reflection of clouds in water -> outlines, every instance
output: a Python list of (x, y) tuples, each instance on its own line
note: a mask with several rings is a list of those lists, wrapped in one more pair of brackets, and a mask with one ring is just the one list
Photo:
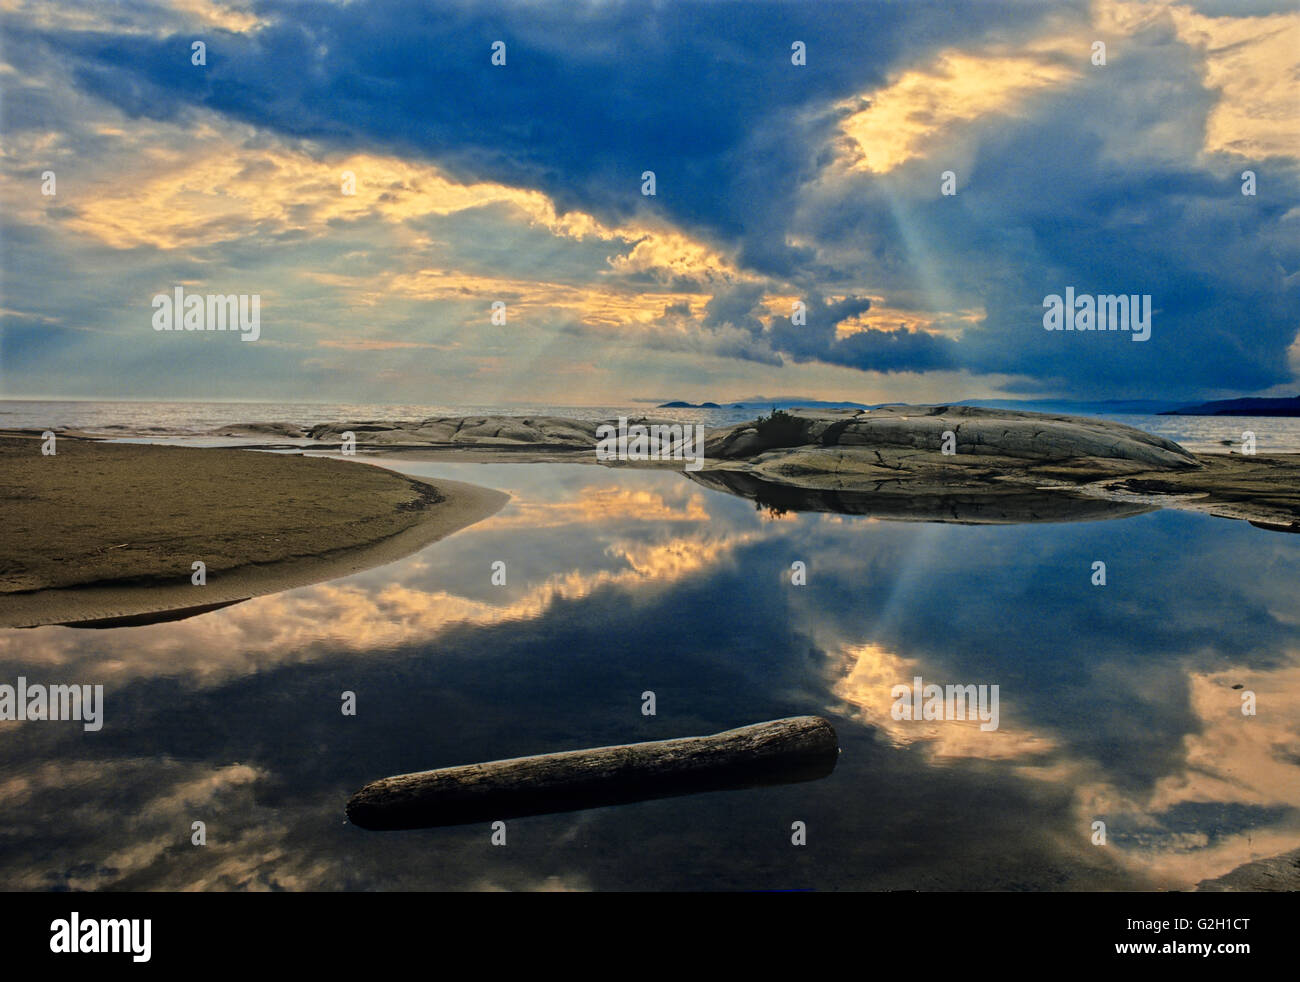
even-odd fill
[[(1283, 804), (1300, 808), (1300, 780), (1296, 780), (1300, 759), (1300, 665), (1270, 671), (1230, 670), (1214, 674), (1192, 676), (1193, 705), (1202, 721), (1202, 729), (1186, 737), (1189, 764), (1198, 771), (1198, 779), (1185, 788), (1208, 800), (1240, 800), (1261, 804)], [(1242, 714), (1242, 691), (1253, 691), (1257, 697), (1256, 716)], [(1167, 789), (1157, 787), (1156, 802), (1166, 798)], [(1219, 793), (1225, 786), (1231, 791), (1230, 799)], [(1232, 685), (1243, 685), (1243, 690), (1233, 690)]]
[(1000, 699), (1000, 719), (997, 731), (984, 731), (978, 718), (948, 721), (894, 719), (891, 711), (894, 704), (892, 689), (897, 684), (911, 685), (914, 677), (920, 675), (926, 684), (981, 684), (990, 680), (929, 677), (919, 661), (903, 658), (877, 645), (868, 643), (849, 647), (843, 654), (843, 675), (830, 691), (841, 701), (828, 706), (830, 712), (857, 718), (882, 731), (897, 745), (923, 744), (928, 757), (941, 761), (945, 758), (981, 758), (987, 760), (1017, 760), (1039, 757), (1056, 749), (1055, 741), (1048, 737), (1007, 723), (1007, 717), (1015, 708)]
[(540, 619), (560, 600), (580, 600), (603, 588), (658, 592), (710, 567), (756, 537), (754, 533), (717, 536), (707, 533), (652, 542), (619, 539), (604, 549), (622, 568), (590, 572), (574, 569), (558, 572), (498, 603), (406, 585), (357, 585), (347, 580), (252, 600), (216, 615), (168, 624), (90, 632), (56, 627), (0, 632), (0, 662), (33, 673), (36, 665), (51, 678), (88, 679), (113, 686), (134, 678), (183, 677), (198, 685), (219, 685), (231, 678), (335, 655), (339, 649), (378, 653), (403, 644), (432, 640), (452, 626), (486, 626)]
[(478, 525), (479, 531), (494, 531), (506, 528), (523, 528), (532, 530), (563, 525), (584, 524), (618, 518), (636, 522), (702, 522), (710, 519), (702, 493), (689, 491), (689, 486), (683, 484), (674, 495), (670, 489), (635, 489), (616, 486), (589, 486), (580, 488), (575, 499), (554, 501), (541, 501), (512, 498), (512, 504)]
[[(273, 807), (263, 800), (271, 776), (263, 769), (238, 764), (220, 767), (171, 760), (133, 759), (113, 761), (72, 760), (40, 765), (23, 776), (0, 782), (0, 799), (8, 847), (0, 860), (0, 877), (10, 890), (219, 890), (426, 889), (567, 891), (589, 889), (582, 875), (534, 872), (526, 866), (485, 872), (481, 850), (465, 849), (438, 855), (436, 865), (420, 858), (431, 851), (428, 841), (374, 837), (344, 825), (338, 793), (316, 794)], [(350, 866), (348, 853), (397, 852), (409, 858), (399, 876), (379, 882)], [(130, 801), (130, 808), (117, 809), (86, 801), (85, 790), (111, 780), (116, 800)], [(319, 814), (338, 814), (330, 833), (339, 839), (322, 848)], [(195, 820), (206, 824), (206, 845), (194, 846), (191, 838)]]
[[(0, 677), (75, 678), (109, 683), (103, 761), (87, 759), (84, 737), (15, 723), (0, 730), (7, 771), (0, 807), (13, 844), (0, 866), (14, 886), (390, 889), (540, 889), (772, 885), (773, 878), (810, 886), (896, 888), (1183, 886), (1294, 845), (1300, 763), (1299, 542), (1229, 522), (1161, 515), (1093, 525), (986, 528), (907, 524), (793, 512), (774, 522), (748, 502), (703, 490), (671, 473), (516, 465), (508, 485), (516, 495), (504, 511), (396, 565), (170, 624), (96, 632), (57, 628), (0, 632)], [(358, 785), (383, 773), (546, 750), (703, 732), (830, 706), (846, 751), (833, 777), (807, 786), (733, 797), (722, 795), (530, 820), (512, 830), (512, 849), (492, 852), (480, 827), (398, 837), (364, 835), (342, 823), (342, 801)], [(1000, 729), (990, 733), (969, 724), (893, 721), (890, 688), (917, 675), (936, 683), (1000, 684)], [(810, 818), (831, 851), (797, 870), (770, 850), (763, 825), (791, 808)], [(347, 730), (319, 716), (322, 693), (336, 714), (340, 674), (364, 695), (366, 712)], [(672, 709), (659, 721), (641, 719), (635, 695), (654, 686)], [(1260, 693), (1260, 716), (1233, 717), (1236, 682)], [(1109, 821), (1112, 845), (1101, 850), (1087, 841), (1093, 817)], [(1091, 559), (1106, 558), (1113, 587), (1089, 587)], [(497, 557), (509, 560), (509, 586), (491, 587), (487, 567)], [(189, 822), (209, 821), (209, 847), (189, 846)], [(790, 584), (791, 561), (808, 562), (808, 586)]]
[[(271, 811), (257, 805), (252, 787), (267, 774), (247, 765), (215, 767), (205, 764), (152, 759), (96, 760), (65, 760), (44, 763), (0, 784), (0, 797), (9, 847), (0, 863), (7, 886), (18, 889), (103, 889), (178, 863), (187, 869), (183, 887), (202, 890), (206, 886), (236, 886), (228, 878), (229, 864), (248, 852), (241, 831), (232, 837), (229, 821), (233, 817), (236, 828), (270, 819)], [(132, 802), (128, 811), (115, 811), (87, 793), (106, 782), (114, 788), (113, 798)], [(208, 846), (191, 845), (191, 826), (194, 821), (207, 822)], [(35, 854), (43, 857), (38, 865), (30, 860)]]
[[(1074, 790), (1077, 834), (1086, 837), (1095, 818), (1107, 820), (1111, 852), (1136, 874), (1182, 889), (1248, 861), (1294, 848), (1300, 836), (1300, 623), (1295, 599), (1300, 563), (1296, 540), (1259, 532), (1243, 524), (1164, 513), (1121, 522), (1059, 528), (968, 529), (932, 525), (919, 534), (885, 522), (872, 529), (870, 546), (851, 547), (853, 529), (838, 530), (839, 548), (822, 538), (812, 548), (820, 592), (794, 595), (789, 615), (823, 650), (840, 655), (829, 669), (830, 707), (869, 721), (899, 745), (919, 748), (933, 767), (959, 759), (992, 761), (1014, 774)], [(969, 722), (917, 724), (892, 720), (890, 689), (916, 676), (935, 683), (1000, 683), (1002, 727), (986, 734)], [(1268, 713), (1243, 718), (1234, 683), (1257, 691)], [(1108, 560), (1112, 586), (1092, 589), (1086, 576), (1094, 557)]]
[[(1017, 721), (1056, 733), (1060, 739), (1124, 775), (1121, 784), (1146, 792), (1170, 765), (1181, 761), (1183, 737), (1199, 725), (1190, 700), (1190, 674), (1235, 664), (1260, 669), (1283, 666), (1300, 641), (1295, 619), (1295, 586), (1300, 580), (1300, 542), (1226, 521), (1166, 514), (1084, 526), (991, 529), (931, 526), (924, 530), (925, 563), (913, 564), (911, 529), (883, 522), (861, 532), (809, 537), (808, 552), (816, 557), (807, 591), (792, 594), (789, 617), (826, 652), (869, 641), (927, 666), (929, 676), (1000, 684), (1004, 698), (1015, 700)], [(1097, 556), (1108, 560), (1111, 586), (1090, 586), (1090, 563)]]
[[(1294, 849), (1300, 836), (1300, 666), (1295, 655), (1290, 666), (1266, 671), (1239, 668), (1190, 675), (1192, 707), (1200, 724), (1182, 740), (1185, 756), (1182, 768), (1159, 777), (1149, 797), (1136, 799), (1106, 784), (1103, 775), (1079, 788), (1081, 808), (1089, 814), (1106, 816), (1111, 825), (1135, 841), (1124, 853), (1151, 874), (1186, 884), (1223, 874), (1244, 863)], [(1255, 717), (1241, 714), (1243, 690), (1255, 691), (1260, 703)], [(1184, 832), (1177, 829), (1192, 816), (1209, 831)]]
[[(1230, 670), (1214, 674), (1191, 673), (1192, 708), (1200, 724), (1183, 738), (1184, 756), (1178, 768), (1161, 776), (1148, 796), (1135, 796), (1108, 783), (1105, 765), (1076, 755), (1052, 733), (1004, 725), (995, 732), (981, 732), (977, 721), (914, 721), (892, 719), (892, 687), (920, 675), (928, 682), (980, 683), (981, 679), (944, 679), (930, 676), (920, 661), (903, 658), (874, 643), (849, 646), (843, 651), (842, 676), (833, 685), (830, 712), (859, 717), (902, 746), (918, 745), (933, 765), (952, 763), (951, 758), (977, 758), (1015, 765), (1015, 774), (1074, 788), (1080, 834), (1090, 833), (1093, 820), (1106, 820), (1110, 848), (1133, 870), (1173, 889), (1185, 889), (1248, 862), (1294, 849), (1300, 828), (1300, 666), (1264, 672)], [(1236, 683), (1255, 693), (1268, 710), (1252, 717), (1241, 714), (1241, 691), (1230, 688)], [(1213, 832), (1181, 830), (1189, 815), (1211, 817)], [(1003, 719), (1014, 712), (1014, 706), (1003, 703)]]

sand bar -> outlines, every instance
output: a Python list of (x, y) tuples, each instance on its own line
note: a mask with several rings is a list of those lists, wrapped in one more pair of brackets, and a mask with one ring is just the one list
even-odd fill
[[(102, 626), (196, 613), (249, 598), (343, 576), (394, 561), (498, 511), (509, 498), (501, 492), (453, 481), (423, 482), (377, 466), (342, 460), (234, 450), (102, 443), (60, 435), (54, 455), (43, 455), (38, 434), (0, 434), (0, 512), (6, 532), (0, 542), (0, 628), (97, 621)], [(206, 564), (206, 586), (192, 584), (192, 563)]]

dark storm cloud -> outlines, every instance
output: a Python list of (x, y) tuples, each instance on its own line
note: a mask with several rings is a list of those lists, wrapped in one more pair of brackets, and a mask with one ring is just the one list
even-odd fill
[(945, 337), (907, 329), (891, 330), (868, 328), (839, 338), (837, 331), (838, 325), (870, 309), (872, 302), (868, 298), (850, 297), (837, 302), (815, 301), (808, 303), (807, 324), (794, 325), (789, 318), (773, 318), (770, 329), (770, 341), (774, 349), (787, 355), (795, 362), (813, 361), (881, 372), (914, 371), (955, 367), (956, 350), (954, 341)]
[[(189, 34), (158, 38), (81, 34), (42, 36), (14, 23), (14, 42), (47, 45), (72, 61), (79, 82), (134, 115), (172, 120), (199, 106), (284, 134), (321, 140), (343, 148), (385, 149), (431, 158), (464, 179), (487, 179), (542, 189), (566, 208), (577, 207), (606, 216), (628, 215), (640, 202), (640, 173), (655, 170), (659, 188), (657, 204), (677, 220), (740, 235), (753, 197), (780, 198), (797, 176), (807, 149), (787, 146), (796, 113), (881, 84), (894, 61), (1011, 26), (1022, 28), (1043, 15), (1042, 5), (1027, 3), (792, 4), (728, 3), (557, 5), (384, 3), (332, 5), (271, 1), (254, 7), (268, 26), (247, 36), (210, 31), (206, 69), (191, 67)], [(790, 44), (805, 41), (813, 70), (797, 70), (790, 64)], [(500, 39), (508, 45), (505, 69), (490, 65), (490, 45)], [(746, 156), (756, 148), (765, 151), (762, 162)]]
[[(1075, 394), (1191, 396), (1202, 390), (1249, 391), (1286, 383), (1300, 300), (1294, 209), (1299, 196), (1295, 156), (1253, 160), (1204, 150), (1207, 121), (1221, 95), (1204, 83), (1203, 54), (1180, 37), (1167, 16), (1111, 42), (1114, 56), (1105, 69), (1090, 69), (1081, 52), (1082, 76), (1035, 103), (974, 120), (956, 198), (936, 194), (942, 159), (921, 157), (886, 175), (832, 173), (843, 100), (871, 92), (951, 46), (974, 52), (992, 41), (1013, 52), (1039, 38), (1049, 18), (1085, 13), (1087, 5), (1023, 3), (726, 3), (557, 5), (381, 3), (313, 4), (270, 0), (252, 5), (263, 25), (244, 34), (162, 27), (151, 33), (56, 29), (3, 17), (11, 63), (56, 63), (82, 93), (109, 101), (133, 118), (186, 123), (212, 111), (278, 139), (304, 138), (329, 151), (387, 153), (434, 163), (456, 178), (540, 189), (562, 210), (579, 209), (616, 224), (648, 209), (734, 256), (772, 294), (798, 289), (810, 304), (808, 324), (760, 323), (759, 285), (711, 287), (697, 350), (765, 363), (814, 362), (885, 372), (959, 369), (1011, 379), (1007, 388)], [(1150, 342), (1043, 332), (1041, 299), (1070, 285), (1082, 293), (1150, 293), (1156, 313)], [(816, 298), (869, 292), (892, 306), (932, 314), (937, 332), (873, 329), (838, 338), (836, 312)], [(31, 101), (8, 99), (6, 127), (30, 130), (59, 125), (48, 97), (34, 89)], [(1248, 166), (1260, 174), (1261, 194), (1243, 198), (1236, 175)], [(1214, 0), (1198, 0), (1187, 8), (1211, 15), (1233, 13)], [(190, 42), (207, 42), (207, 66), (190, 65)], [(808, 66), (789, 63), (793, 40), (807, 43)], [(490, 65), (490, 45), (507, 43), (507, 67)], [(639, 194), (644, 170), (656, 172), (657, 196)], [(93, 152), (97, 136), (81, 132), (78, 144)], [(984, 313), (951, 329), (961, 311)], [(1262, 1), (1244, 12), (1270, 13)]]

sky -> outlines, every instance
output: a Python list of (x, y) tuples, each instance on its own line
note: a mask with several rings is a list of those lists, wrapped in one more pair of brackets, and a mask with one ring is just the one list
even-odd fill
[[(313, 401), (458, 405), (622, 405), (634, 400), (731, 400), (788, 395), (832, 400), (936, 402), (968, 398), (1188, 399), (1300, 393), (1300, 8), (1271, 0), (796, 2), (531, 2), (315, 0), (0, 0), (0, 397)], [(1151, 296), (1151, 334), (1044, 331), (1044, 299), (1064, 292)], [(259, 297), (258, 339), (220, 331), (155, 331), (155, 296), (185, 294)]]

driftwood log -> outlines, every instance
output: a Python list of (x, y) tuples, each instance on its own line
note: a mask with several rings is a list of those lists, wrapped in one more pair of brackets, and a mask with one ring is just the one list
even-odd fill
[(371, 830), (415, 829), (489, 821), (621, 804), (686, 794), (808, 781), (827, 776), (835, 766), (839, 750), (835, 732), (828, 720), (804, 715), (755, 724), (712, 735), (596, 748), (472, 764), (383, 778), (365, 786), (350, 798), (346, 811), (352, 824)]

